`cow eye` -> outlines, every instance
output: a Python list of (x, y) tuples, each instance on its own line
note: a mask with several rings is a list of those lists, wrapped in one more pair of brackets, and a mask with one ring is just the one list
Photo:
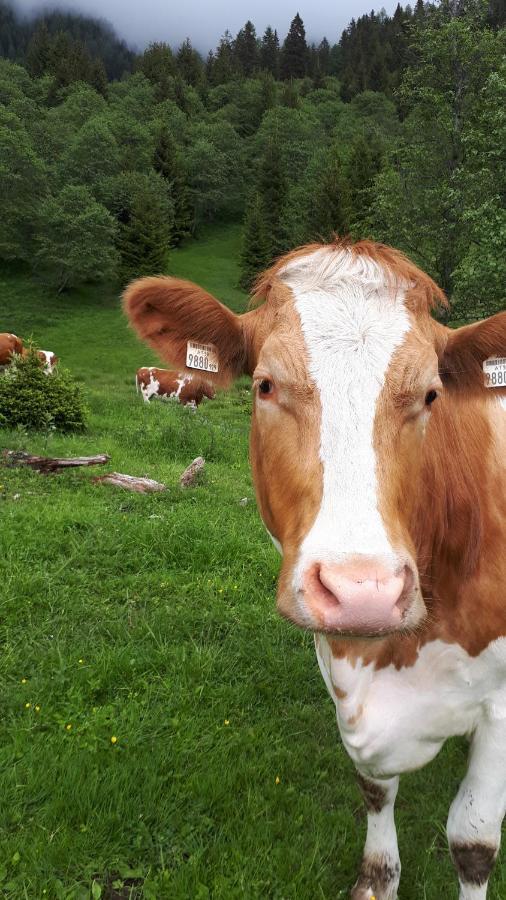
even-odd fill
[(259, 383), (258, 389), (260, 395), (265, 396), (269, 395), (273, 392), (274, 388), (273, 382), (269, 379), (262, 379)]
[(427, 393), (425, 397), (425, 405), (429, 407), (431, 406), (433, 402), (437, 399), (438, 395), (438, 392), (434, 389), (430, 389)]

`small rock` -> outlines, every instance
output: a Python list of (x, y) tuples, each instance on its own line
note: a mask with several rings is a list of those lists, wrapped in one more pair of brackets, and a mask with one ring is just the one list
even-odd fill
[(244, 507), (245, 506), (246, 506), (249, 501), (249, 498), (245, 497), (241, 499), (238, 502), (239, 505)]

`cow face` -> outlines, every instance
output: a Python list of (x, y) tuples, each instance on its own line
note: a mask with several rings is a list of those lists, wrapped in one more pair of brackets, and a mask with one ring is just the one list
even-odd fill
[(185, 340), (208, 341), (217, 346), (224, 365), (218, 376), (224, 383), (244, 370), (253, 375), (254, 407), (251, 435), (251, 460), (259, 507), (265, 524), (284, 556), (277, 595), (279, 611), (299, 626), (333, 634), (376, 636), (417, 627), (426, 613), (419, 582), (415, 547), (410, 528), (414, 498), (421, 488), (420, 473), (424, 436), (442, 388), (438, 365), (449, 337), (430, 320), (430, 303), (443, 297), (435, 284), (395, 252), (369, 244), (350, 246), (339, 245), (308, 248), (281, 260), (259, 284), (266, 301), (257, 309), (238, 318), (203, 292), (196, 298), (195, 286), (167, 279), (145, 279), (133, 284), (126, 293), (127, 311), (137, 331), (169, 360), (182, 364)]

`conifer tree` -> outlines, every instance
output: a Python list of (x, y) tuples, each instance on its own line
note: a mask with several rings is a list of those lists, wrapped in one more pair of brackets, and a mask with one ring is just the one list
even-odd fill
[(241, 272), (240, 285), (246, 290), (250, 291), (256, 277), (269, 263), (271, 259), (269, 239), (266, 228), (266, 212), (263, 200), (259, 193), (255, 192), (246, 209), (243, 228), (243, 240), (241, 256)]
[(267, 145), (261, 163), (257, 185), (257, 189), (262, 199), (265, 211), (265, 220), (271, 258), (278, 255), (285, 249), (285, 244), (281, 222), (283, 206), (286, 198), (287, 188), (283, 167), (283, 162), (278, 142), (272, 140)]
[(212, 82), (214, 85), (225, 83), (233, 79), (237, 73), (237, 70), (235, 61), (232, 37), (229, 31), (226, 30), (218, 45), (214, 58), (212, 69)]
[(177, 70), (176, 63), (170, 47), (166, 44), (162, 42), (156, 42), (150, 44), (138, 60), (136, 68), (152, 83), (155, 89), (155, 96), (157, 101), (162, 101), (172, 97), (173, 93), (173, 80)]
[(49, 66), (51, 47), (51, 38), (45, 20), (42, 19), (38, 24), (28, 44), (26, 55), (26, 66), (30, 74), (34, 77), (38, 78), (45, 74)]
[(123, 284), (134, 278), (143, 275), (156, 275), (164, 272), (167, 262), (170, 239), (170, 222), (161, 214), (161, 210), (153, 203), (151, 199), (140, 192), (134, 199), (129, 214), (128, 220), (121, 226), (117, 244), (121, 256), (120, 271), (120, 277)]
[(308, 184), (307, 193), (309, 200), (307, 214), (308, 239), (316, 239), (331, 240), (334, 234), (344, 235), (348, 233), (350, 209), (349, 190), (339, 150), (335, 145), (323, 151), (318, 156), (316, 173), (320, 167), (320, 173), (315, 182), (313, 189)]
[(234, 55), (239, 69), (246, 77), (250, 77), (258, 70), (258, 48), (255, 28), (251, 21), (248, 20), (245, 25), (238, 33), (234, 43)]
[(260, 64), (262, 69), (268, 71), (276, 80), (279, 76), (280, 55), (279, 42), (277, 31), (268, 26), (265, 31), (261, 44), (260, 51)]
[(171, 240), (172, 246), (178, 246), (184, 237), (188, 236), (191, 232), (192, 224), (192, 215), (191, 204), (183, 168), (178, 156), (177, 147), (168, 127), (162, 121), (158, 130), (153, 162), (153, 168), (163, 177), (170, 187), (170, 191), (174, 205), (174, 220), (172, 228)]
[(362, 133), (354, 141), (346, 169), (349, 188), (350, 216), (354, 231), (359, 237), (364, 236), (363, 231), (366, 227), (373, 197), (372, 196), (374, 181), (381, 168), (382, 162), (381, 148), (373, 143), (371, 139), (366, 140)]
[(197, 51), (192, 46), (190, 39), (188, 38), (181, 44), (176, 57), (177, 65), (180, 75), (186, 83), (194, 87), (200, 86), (203, 82), (204, 70), (202, 59)]
[(298, 12), (291, 23), (290, 28), (283, 46), (281, 61), (281, 76), (284, 79), (297, 78), (303, 78), (306, 73), (307, 57), (308, 50), (306, 41), (304, 24)]

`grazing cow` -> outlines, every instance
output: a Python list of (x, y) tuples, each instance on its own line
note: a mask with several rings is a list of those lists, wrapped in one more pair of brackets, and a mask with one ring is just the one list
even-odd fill
[(43, 369), (46, 374), (51, 374), (59, 360), (57, 356), (51, 351), (43, 350), (38, 350), (37, 353), (38, 356), (41, 361)]
[(13, 354), (21, 354), (23, 351), (23, 341), (14, 334), (10, 333), (0, 333), (0, 365), (6, 365), (10, 363)]
[(400, 774), (428, 764), (451, 735), (471, 736), (469, 768), (450, 809), (447, 834), (460, 885), (460, 900), (483, 900), (498, 851), (506, 802), (506, 378), (506, 312), (454, 331), (433, 320), (430, 310), (446, 301), (436, 284), (398, 252), (373, 242), (336, 243), (309, 246), (282, 257), (259, 281), (256, 308), (238, 317), (197, 286), (171, 278), (143, 278), (128, 287), (124, 302), (133, 327), (163, 358), (182, 365), (187, 341), (212, 342), (220, 355), (216, 380), (225, 385), (243, 372), (252, 374), (255, 394), (250, 451), (258, 502), (264, 522), (283, 555), (277, 598), (279, 611), (298, 626), (314, 632), (319, 667), (335, 706), (342, 740), (355, 765), (368, 816), (366, 845), (358, 879), (352, 891), (353, 900), (395, 900), (401, 871), (394, 821), (394, 805)]
[(181, 372), (153, 367), (141, 367), (136, 374), (136, 389), (141, 392), (145, 402), (149, 402), (152, 397), (169, 400), (174, 400), (185, 406), (197, 407), (205, 397), (213, 400), (215, 396), (215, 389), (211, 384), (187, 372)]

